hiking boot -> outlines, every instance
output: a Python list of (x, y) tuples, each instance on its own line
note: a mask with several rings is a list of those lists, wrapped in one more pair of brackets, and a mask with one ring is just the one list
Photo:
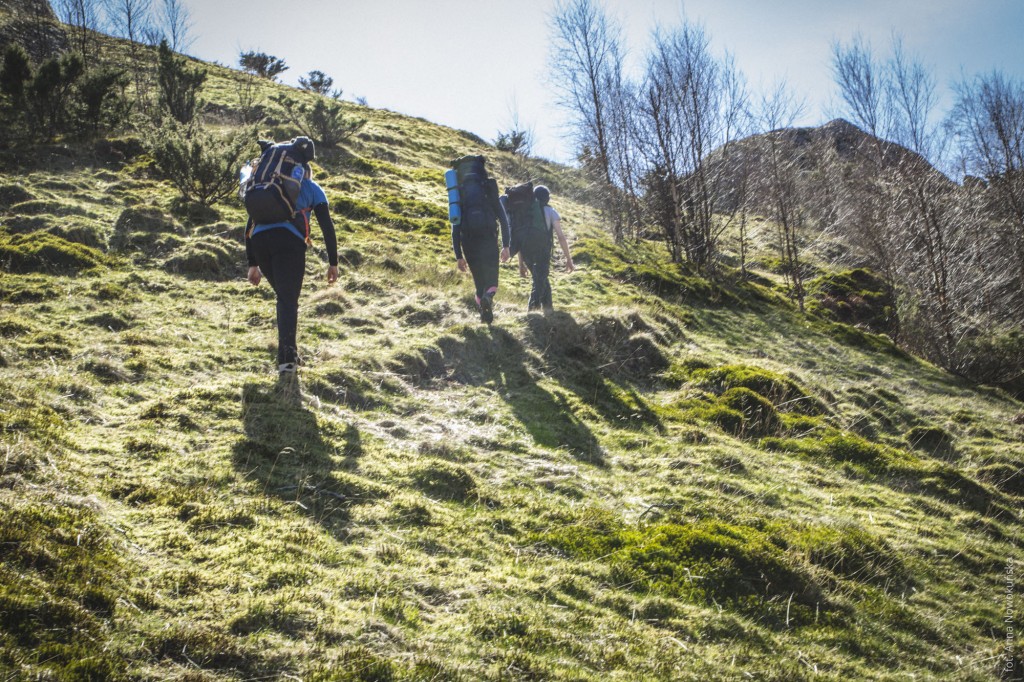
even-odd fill
[(480, 316), (482, 322), (489, 324), (493, 321), (493, 294), (485, 294), (480, 301), (480, 310), (481, 308)]

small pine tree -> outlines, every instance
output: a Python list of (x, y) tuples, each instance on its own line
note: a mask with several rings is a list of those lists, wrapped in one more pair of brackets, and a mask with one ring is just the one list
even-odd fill
[(15, 110), (19, 110), (23, 102), (26, 84), (32, 76), (32, 71), (28, 54), (22, 46), (11, 42), (4, 51), (3, 64), (0, 68), (0, 92), (7, 97), (11, 106)]
[(25, 89), (26, 113), (29, 117), (28, 128), (50, 139), (59, 133), (67, 130), (76, 82), (84, 74), (84, 65), (79, 54), (67, 54), (59, 59), (51, 59), (41, 63)]
[(494, 142), (495, 147), (500, 151), (504, 151), (523, 156), (528, 156), (532, 148), (532, 134), (528, 131), (513, 129), (507, 133), (499, 132), (498, 136)]
[(334, 99), (340, 99), (343, 90), (332, 90), (333, 82), (333, 78), (329, 77), (324, 72), (317, 70), (312, 70), (306, 75), (309, 77), (300, 77), (298, 82), (301, 89), (305, 90)]
[(160, 108), (180, 123), (187, 124), (195, 118), (201, 105), (199, 94), (208, 74), (204, 69), (189, 67), (186, 59), (176, 56), (168, 45), (167, 40), (162, 40), (158, 50), (158, 59), (157, 80), (158, 78)]
[(269, 80), (276, 80), (276, 77), (289, 68), (285, 64), (284, 60), (261, 52), (250, 51), (240, 54), (239, 63), (243, 70)]
[(185, 201), (207, 206), (231, 197), (238, 189), (237, 171), (245, 160), (254, 154), (255, 131), (249, 128), (243, 128), (227, 136), (209, 132), (195, 122), (185, 125), (171, 121), (155, 133), (149, 143), (152, 154), (161, 173), (178, 191)]
[(104, 69), (87, 74), (82, 80), (78, 89), (78, 98), (80, 106), (80, 120), (83, 130), (92, 136), (98, 134), (103, 127), (114, 128), (128, 119), (132, 103), (123, 95), (129, 80), (125, 71), (114, 69)]
[(343, 105), (338, 101), (317, 97), (313, 103), (301, 102), (282, 94), (272, 99), (292, 121), (303, 134), (311, 138), (321, 147), (333, 147), (347, 140), (367, 123), (365, 119), (348, 118), (344, 114)]

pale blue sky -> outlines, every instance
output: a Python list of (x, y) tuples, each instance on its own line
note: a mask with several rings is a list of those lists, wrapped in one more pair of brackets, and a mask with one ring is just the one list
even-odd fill
[[(394, 110), (474, 133), (488, 140), (510, 127), (512, 103), (516, 103), (521, 125), (535, 129), (535, 153), (566, 162), (570, 153), (559, 131), (565, 114), (553, 105), (552, 84), (545, 80), (553, 0), (297, 0), (287, 3), (268, 0), (186, 0), (193, 18), (191, 55), (235, 66), (240, 52), (255, 49), (283, 58), (290, 67), (281, 78), (290, 85), (315, 68), (332, 76), (346, 99), (363, 96), (370, 106)], [(704, 26), (716, 52), (730, 51), (754, 88), (785, 78), (794, 92), (807, 100), (807, 112), (799, 124), (814, 125), (828, 121), (833, 93), (829, 64), (830, 46), (834, 40), (847, 41), (859, 30), (879, 53), (888, 53), (893, 30), (903, 36), (905, 49), (931, 68), (943, 91), (963, 73), (971, 75), (997, 68), (1018, 79), (1024, 78), (1024, 0), (607, 0), (604, 7), (623, 24), (632, 59), (639, 63), (654, 25), (677, 26), (683, 16)]]

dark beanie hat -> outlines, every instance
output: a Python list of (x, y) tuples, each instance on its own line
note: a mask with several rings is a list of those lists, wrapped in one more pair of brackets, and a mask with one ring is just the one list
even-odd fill
[(537, 200), (542, 206), (546, 206), (550, 199), (550, 192), (546, 186), (539, 185), (534, 188), (534, 195)]
[(307, 163), (315, 158), (315, 148), (313, 140), (303, 135), (292, 140), (291, 144), (293, 152), (300, 157), (303, 163)]

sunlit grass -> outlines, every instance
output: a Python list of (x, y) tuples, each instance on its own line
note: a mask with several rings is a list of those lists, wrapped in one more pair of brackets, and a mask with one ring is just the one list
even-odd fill
[[(479, 324), (468, 277), (457, 273), (444, 230), (442, 170), (451, 157), (483, 149), (466, 135), (395, 114), (351, 105), (369, 124), (345, 150), (325, 151), (318, 166), (340, 226), (341, 280), (327, 287), (322, 245), (311, 248), (300, 314), (300, 349), (307, 362), (294, 386), (279, 383), (273, 369), (275, 336), (272, 292), (245, 284), (237, 205), (202, 212), (180, 206), (139, 155), (92, 167), (85, 149), (73, 170), (34, 157), (0, 183), (2, 214), (0, 294), (0, 667), (28, 679), (452, 679), (994, 679), (1005, 641), (1005, 571), (1019, 560), (1022, 405), (997, 391), (970, 388), (930, 365), (899, 353), (882, 337), (800, 314), (775, 290), (724, 274), (713, 283), (669, 262), (659, 243), (611, 244), (573, 173), (488, 153), (504, 186), (525, 172), (550, 185), (580, 267), (571, 277), (554, 268), (554, 314), (526, 313), (529, 283), (504, 266), (494, 325)], [(232, 72), (214, 69), (205, 95), (232, 108)]]

